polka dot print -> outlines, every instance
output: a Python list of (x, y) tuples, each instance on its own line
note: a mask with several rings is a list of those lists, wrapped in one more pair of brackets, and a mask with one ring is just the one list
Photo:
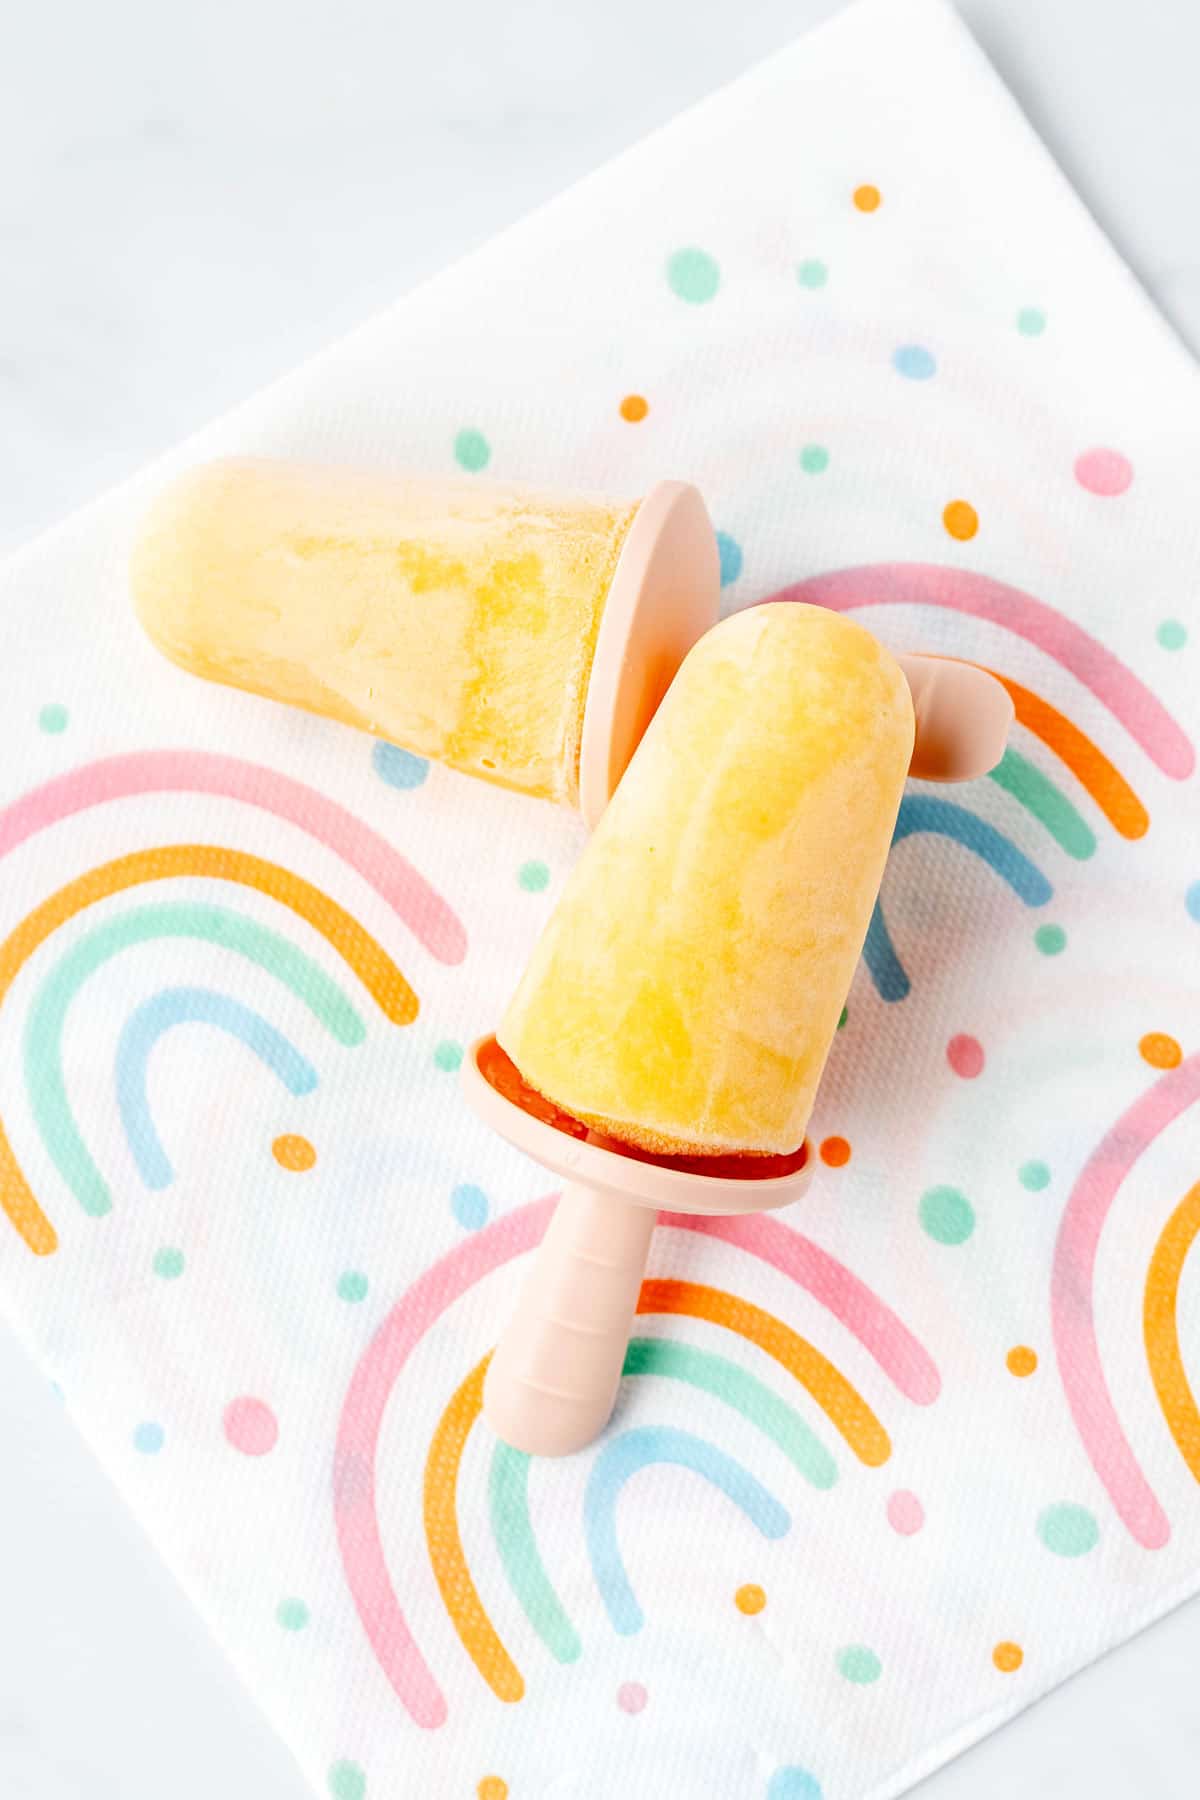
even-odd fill
[(58, 703), (48, 703), (41, 708), (38, 717), (38, 724), (41, 731), (48, 735), (59, 735), (65, 731), (69, 722), (69, 714), (66, 707)]
[(1182, 1049), (1178, 1042), (1166, 1033), (1152, 1031), (1141, 1038), (1139, 1045), (1139, 1052), (1144, 1061), (1156, 1069), (1167, 1070), (1177, 1067), (1182, 1060)]
[(954, 1073), (964, 1079), (973, 1079), (979, 1076), (985, 1066), (985, 1055), (982, 1045), (972, 1035), (958, 1034), (950, 1039), (946, 1051), (947, 1062)]
[(929, 1189), (922, 1195), (919, 1206), (920, 1223), (927, 1236), (938, 1243), (949, 1246), (957, 1246), (967, 1241), (974, 1231), (976, 1222), (974, 1210), (966, 1196), (957, 1188), (949, 1186), (936, 1186)]
[(1029, 1160), (1021, 1166), (1018, 1177), (1023, 1187), (1030, 1191), (1040, 1191), (1047, 1187), (1051, 1178), (1050, 1168), (1041, 1160)]
[(1134, 479), (1134, 469), (1127, 457), (1117, 450), (1105, 448), (1096, 448), (1084, 452), (1075, 460), (1074, 471), (1076, 480), (1087, 492), (1100, 497), (1110, 498), (1119, 496), (1127, 491)]
[(995, 1645), (992, 1654), (992, 1660), (996, 1669), (1002, 1673), (1013, 1673), (1020, 1669), (1024, 1660), (1024, 1653), (1019, 1645), (1010, 1641), (1003, 1641)]
[(928, 348), (915, 344), (901, 345), (893, 352), (892, 363), (897, 373), (909, 380), (924, 381), (933, 378), (937, 371), (936, 358)]
[(366, 1299), (369, 1291), (369, 1280), (365, 1274), (356, 1270), (347, 1270), (339, 1276), (336, 1286), (336, 1291), (340, 1299), (349, 1304), (359, 1304)]
[(1045, 331), (1047, 323), (1046, 313), (1035, 305), (1021, 308), (1017, 315), (1016, 324), (1018, 332), (1027, 337), (1038, 337)]
[(813, 475), (821, 474), (827, 469), (830, 459), (829, 451), (821, 444), (807, 444), (800, 450), (798, 459), (801, 468), (806, 474)]
[(544, 862), (535, 860), (524, 863), (518, 872), (518, 884), (523, 891), (530, 893), (541, 893), (548, 887), (550, 880), (550, 870)]
[(718, 531), (716, 537), (719, 557), (720, 575), (720, 583), (722, 588), (729, 586), (737, 580), (742, 571), (744, 558), (741, 547), (737, 541), (727, 533)]
[(821, 1142), (819, 1153), (822, 1161), (829, 1167), (838, 1168), (842, 1167), (850, 1161), (852, 1152), (850, 1143), (842, 1136), (829, 1136)]
[(978, 515), (974, 507), (966, 500), (958, 499), (950, 502), (944, 509), (942, 517), (945, 529), (951, 538), (960, 541), (968, 541), (977, 534), (979, 527)]
[(846, 1680), (856, 1685), (870, 1685), (878, 1680), (882, 1672), (882, 1665), (879, 1657), (872, 1649), (863, 1645), (850, 1645), (839, 1651), (836, 1660), (838, 1670)]
[(1040, 1514), (1037, 1523), (1037, 1533), (1042, 1543), (1056, 1556), (1072, 1559), (1089, 1553), (1099, 1541), (1099, 1526), (1093, 1514), (1086, 1508), (1078, 1504), (1061, 1503), (1049, 1507)]
[(429, 770), (429, 762), (403, 748), (384, 741), (377, 741), (373, 748), (372, 760), (375, 772), (388, 786), (401, 791), (414, 789), (425, 783)]
[(646, 1688), (639, 1682), (632, 1681), (621, 1684), (617, 1692), (617, 1704), (622, 1711), (630, 1715), (635, 1715), (644, 1710), (649, 1696)]
[(290, 1633), (295, 1633), (304, 1629), (310, 1621), (310, 1610), (303, 1600), (296, 1598), (288, 1598), (281, 1601), (277, 1607), (276, 1618), (282, 1629)]
[(801, 287), (811, 290), (823, 288), (828, 281), (828, 269), (824, 262), (817, 259), (806, 259), (799, 264), (797, 270), (797, 279)]
[(735, 1605), (742, 1614), (752, 1616), (762, 1612), (766, 1605), (766, 1593), (760, 1585), (753, 1583), (747, 1583), (738, 1588), (735, 1595)]
[(822, 1789), (815, 1776), (799, 1765), (788, 1765), (774, 1771), (769, 1782), (766, 1800), (822, 1800)]
[(641, 394), (627, 394), (620, 403), (619, 410), (621, 418), (630, 423), (638, 423), (645, 419), (649, 411), (649, 404)]
[(272, 1145), (272, 1154), (280, 1167), (291, 1172), (306, 1172), (314, 1166), (317, 1160), (317, 1154), (313, 1145), (304, 1137), (292, 1134), (285, 1134), (275, 1139)]
[(468, 1231), (479, 1231), (487, 1222), (489, 1214), (489, 1204), (487, 1194), (475, 1184), (463, 1183), (455, 1187), (451, 1196), (451, 1211), (458, 1224)]
[(1067, 942), (1067, 935), (1063, 927), (1057, 924), (1045, 924), (1037, 928), (1034, 934), (1034, 941), (1037, 948), (1043, 955), (1052, 956), (1058, 955), (1065, 949)]
[(1038, 1366), (1038, 1358), (1036, 1352), (1028, 1346), (1020, 1345), (1009, 1350), (1006, 1359), (1006, 1365), (1010, 1373), (1017, 1378), (1027, 1378), (1035, 1372)]
[(667, 281), (672, 292), (681, 300), (691, 305), (705, 304), (714, 298), (720, 286), (720, 269), (714, 257), (705, 250), (693, 246), (673, 251), (667, 262)]
[(342, 1760), (333, 1764), (328, 1773), (328, 1786), (331, 1800), (367, 1800), (367, 1779), (365, 1773), (358, 1763)]
[(461, 1065), (464, 1053), (462, 1045), (452, 1040), (443, 1040), (436, 1045), (433, 1054), (434, 1065), (440, 1070), (447, 1073), (456, 1071)]
[(154, 1273), (163, 1280), (170, 1281), (177, 1280), (185, 1271), (185, 1256), (182, 1250), (172, 1247), (163, 1247), (156, 1252), (152, 1264)]
[(165, 1432), (161, 1424), (153, 1421), (139, 1423), (133, 1434), (133, 1445), (139, 1454), (150, 1456), (157, 1455), (163, 1448), (165, 1441)]
[(893, 1492), (888, 1499), (886, 1509), (887, 1521), (900, 1536), (912, 1536), (921, 1530), (925, 1522), (925, 1513), (923, 1505), (918, 1496), (909, 1490), (900, 1489)]
[(453, 448), (455, 460), (464, 471), (474, 473), (482, 471), (490, 462), (492, 454), (490, 444), (482, 432), (473, 428), (463, 428), (456, 434)]
[(508, 1800), (509, 1792), (508, 1784), (501, 1777), (490, 1775), (481, 1779), (476, 1788), (476, 1794), (477, 1800)]
[(853, 205), (859, 212), (867, 214), (875, 212), (882, 203), (882, 196), (879, 189), (872, 184), (862, 184), (854, 190), (852, 197)]
[(1179, 620), (1167, 619), (1160, 623), (1156, 631), (1156, 640), (1163, 649), (1174, 652), (1182, 649), (1188, 641), (1188, 633), (1186, 628)]
[(245, 1456), (257, 1458), (269, 1454), (279, 1439), (279, 1426), (273, 1411), (263, 1400), (250, 1396), (242, 1396), (231, 1402), (225, 1410), (223, 1422), (225, 1436), (231, 1446)]

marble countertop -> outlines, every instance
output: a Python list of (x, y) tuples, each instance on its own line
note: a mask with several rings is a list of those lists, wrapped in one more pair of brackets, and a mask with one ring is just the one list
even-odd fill
[[(46, 0), (7, 18), (0, 96), (0, 548), (23, 541), (444, 264), (833, 10), (836, 0), (528, 0), (513, 8), (471, 0), (425, 10), (378, 0), (207, 0), (205, 7), (148, 0)], [(0, 1329), (0, 1420), (6, 1460), (0, 1495), (0, 1793), (8, 1800), (304, 1799), (309, 1790), (71, 1429), (56, 1398), (13, 1339)], [(1200, 349), (1200, 217), (1193, 186), (1200, 159), (1200, 9), (1190, 0), (961, 0), (963, 13), (1083, 196), (1188, 342)], [(1198, 1601), (1097, 1665), (922, 1787), (929, 1800), (1010, 1800), (1014, 1794), (1179, 1799), (1194, 1794), (1200, 1727), (1193, 1689), (1200, 1642)]]

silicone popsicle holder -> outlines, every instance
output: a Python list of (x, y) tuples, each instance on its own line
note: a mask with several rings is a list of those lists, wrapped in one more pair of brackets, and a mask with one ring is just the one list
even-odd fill
[(511, 1319), (489, 1364), (484, 1385), (484, 1414), (490, 1426), (509, 1445), (530, 1454), (560, 1456), (584, 1447), (604, 1428), (613, 1407), (658, 1211), (727, 1215), (776, 1209), (798, 1198), (810, 1184), (813, 1156), (808, 1142), (790, 1156), (708, 1158), (654, 1157), (602, 1137), (528, 1087), (493, 1036), (474, 1042), (463, 1064), (462, 1082), (469, 1104), (489, 1126), (566, 1182)]

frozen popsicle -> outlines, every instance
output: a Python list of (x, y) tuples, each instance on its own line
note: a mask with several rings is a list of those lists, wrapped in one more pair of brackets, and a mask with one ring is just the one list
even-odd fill
[(525, 1081), (561, 1109), (609, 1137), (657, 1155), (780, 1154), (800, 1145), (876, 898), (913, 747), (914, 715), (908, 684), (896, 661), (867, 630), (845, 617), (808, 605), (778, 602), (749, 609), (722, 622), (691, 649), (567, 885), (496, 1035)]
[(660, 483), (642, 503), (554, 494), (463, 479), (431, 479), (245, 458), (201, 466), (168, 489), (151, 512), (133, 554), (134, 601), (145, 629), (167, 656), (196, 674), (320, 713), (502, 785), (598, 813), (686, 650), (716, 618), (719, 568), (714, 536), (698, 493), (684, 483)]

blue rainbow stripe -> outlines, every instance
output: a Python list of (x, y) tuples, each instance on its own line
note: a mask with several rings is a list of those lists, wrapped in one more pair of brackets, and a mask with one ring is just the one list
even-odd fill
[(244, 1043), (293, 1095), (305, 1095), (317, 1087), (317, 1070), (288, 1040), (260, 1014), (235, 999), (210, 989), (191, 987), (167, 988), (146, 1001), (130, 1016), (122, 1032), (116, 1054), (116, 1083), (118, 1108), (130, 1148), (145, 1185), (154, 1191), (168, 1187), (175, 1176), (150, 1111), (147, 1087), (148, 1065), (153, 1050), (166, 1033), (182, 1024), (199, 1023), (213, 1026)]
[[(1013, 843), (985, 821), (955, 803), (920, 795), (908, 795), (902, 800), (893, 839), (893, 845), (910, 836), (926, 833), (952, 839), (988, 864), (1026, 905), (1034, 907), (1046, 904), (1053, 895), (1053, 887), (1041, 871)], [(888, 934), (881, 903), (877, 899), (864, 944), (863, 956), (880, 997), (889, 1003), (905, 999), (912, 985)]]

